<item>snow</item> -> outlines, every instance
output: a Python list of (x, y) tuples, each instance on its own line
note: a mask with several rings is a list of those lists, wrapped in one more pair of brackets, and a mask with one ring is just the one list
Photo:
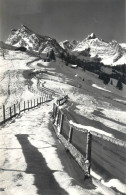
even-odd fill
[(116, 62), (113, 63), (113, 65), (124, 65), (126, 62), (126, 51), (121, 58)]
[(126, 104), (126, 101), (124, 100), (118, 99), (114, 99), (115, 101), (120, 102)]
[(95, 179), (100, 180), (102, 179), (102, 177), (91, 169), (90, 174), (91, 172), (91, 174)]
[(110, 179), (109, 181), (105, 182), (100, 175), (95, 172), (91, 169), (91, 175), (98, 180), (105, 186), (110, 187), (108, 188), (112, 188), (112, 187), (116, 189), (120, 192), (125, 194), (126, 190), (126, 185), (121, 182), (117, 179)]
[[(105, 125), (105, 126), (110, 128), (114, 130), (112, 131), (119, 131), (123, 133), (126, 133), (125, 128), (125, 121), (126, 115), (125, 111), (118, 109), (110, 104), (111, 103), (101, 101), (101, 100), (96, 99), (92, 96), (87, 95), (78, 93), (79, 92), (74, 92), (74, 90), (73, 89), (73, 94), (69, 93), (69, 97), (73, 102), (77, 103), (75, 111), (76, 113), (86, 117), (87, 118), (91, 120), (97, 121)], [(95, 114), (95, 111), (98, 111), (99, 113), (99, 109), (102, 115), (103, 113), (103, 117)]]
[[(82, 194), (101, 194), (98, 192), (105, 193), (98, 188), (95, 190), (87, 190), (82, 187), (84, 182), (80, 183), (79, 176), (76, 172), (71, 161), (69, 161), (68, 157), (63, 151), (57, 140), (53, 137), (48, 125), (49, 125), (50, 114), (49, 114), (52, 109), (53, 102), (50, 102), (42, 107), (29, 112), (23, 113), (22, 117), (8, 123), (0, 132), (0, 145), (1, 151), (0, 167), (6, 169), (6, 171), (0, 169), (2, 176), (0, 179), (1, 187), (6, 189), (5, 194), (9, 195), (13, 194), (15, 195), (19, 193), (19, 195), (29, 194), (34, 195), (38, 194), (37, 188), (34, 184), (36, 175), (34, 173), (28, 174), (26, 171), (28, 166), (21, 146), (16, 136), (18, 134), (29, 134), (28, 140), (33, 147), (34, 145), (44, 158), (49, 169), (53, 171), (53, 175), (56, 181), (62, 189), (64, 189), (69, 194), (81, 195)], [(20, 74), (23, 70), (42, 69), (36, 64), (39, 62), (47, 69), (51, 71), (52, 75), (42, 74), (45, 76), (40, 80), (40, 84), (42, 84), (49, 89), (54, 90), (61, 95), (64, 94), (69, 94), (69, 100), (77, 104), (75, 112), (76, 112), (90, 119), (103, 123), (107, 127), (111, 127), (115, 131), (120, 131), (125, 133), (125, 123), (126, 113), (107, 102), (97, 99), (90, 95), (79, 93), (77, 88), (76, 88), (66, 83), (71, 80), (63, 76), (63, 74), (56, 73), (54, 68), (50, 68), (50, 63), (45, 64), (40, 60), (33, 62), (32, 61), (36, 59), (35, 57), (30, 57), (24, 53), (8, 51), (9, 52), (4, 61), (0, 55), (0, 69), (1, 89), (1, 106), (7, 99), (6, 105), (9, 105), (18, 99), (20, 101), (31, 99), (39, 96), (39, 92), (37, 88), (37, 80), (35, 77), (31, 79), (33, 83), (30, 91), (24, 80), (25, 80)], [(91, 126), (81, 125), (75, 124), (73, 121), (71, 122), (81, 128), (96, 132), (112, 137), (113, 135), (102, 130)], [(94, 84), (96, 88), (110, 92), (111, 92), (98, 83), (99, 84)], [(11, 90), (13, 93), (9, 97), (7, 93), (8, 89), (8, 83), (10, 83)], [(106, 119), (94, 114), (95, 111), (99, 111)], [(126, 102), (116, 98), (113, 100)], [(25, 64), (29, 62), (31, 62), (27, 67)], [(109, 87), (106, 87), (111, 90), (113, 86)], [(37, 92), (32, 92), (32, 88)], [(3, 93), (3, 88), (5, 92)]]
[(105, 109), (101, 111), (105, 116), (109, 116), (109, 118), (124, 124), (126, 124), (126, 119), (125, 121), (126, 117), (126, 111), (115, 110), (109, 109)]
[(125, 195), (126, 191), (126, 185), (120, 182), (120, 181), (116, 179), (112, 179), (107, 182), (104, 182), (104, 180), (101, 180), (101, 183), (110, 188), (110, 187), (114, 187), (115, 188), (122, 193), (124, 193)]
[[(75, 111), (80, 114), (90, 119), (91, 120), (97, 121), (100, 122), (105, 125), (105, 126), (113, 129), (113, 131), (119, 131), (123, 133), (125, 133), (125, 125), (116, 123), (120, 120), (125, 124), (125, 119), (121, 119), (121, 116), (126, 112), (120, 111), (121, 115), (118, 115), (118, 119), (116, 122), (117, 116), (116, 111), (114, 114), (114, 108), (112, 112), (113, 112), (112, 117), (115, 120), (111, 121), (110, 118), (111, 120), (109, 109), (106, 112), (107, 115), (105, 115), (106, 119), (99, 116), (97, 116), (94, 114), (93, 114), (95, 110), (104, 109), (106, 108), (102, 106), (100, 107), (96, 107), (98, 106), (93, 103), (94, 102), (89, 102), (89, 105), (88, 102), (89, 101), (85, 102), (85, 104), (80, 105), (76, 106), (76, 110)], [(87, 106), (86, 104), (87, 102)], [(90, 108), (89, 106), (90, 104)]]
[(65, 48), (63, 43), (65, 42), (60, 42), (59, 44), (64, 50)]
[[(68, 156), (63, 147), (58, 141), (52, 133), (48, 126), (49, 121), (50, 117), (50, 110), (52, 110), (52, 102), (45, 104), (41, 107), (25, 113), (19, 118), (15, 119), (15, 122), (10, 122), (0, 130), (0, 149), (1, 153), (0, 164), (0, 170), (1, 174), (0, 183), (1, 188), (4, 189), (3, 194), (12, 195), (30, 195), (38, 195), (38, 189), (40, 193), (50, 194), (57, 194), (57, 188), (59, 189), (58, 193), (61, 194), (63, 190), (65, 195), (66, 192), (70, 195), (97, 194), (98, 192), (104, 194), (101, 188), (92, 189), (87, 189), (83, 187), (84, 181), (80, 183), (80, 175), (77, 170), (78, 170), (73, 160)], [(50, 176), (52, 175), (55, 181), (60, 187), (51, 186), (50, 181)], [(36, 154), (36, 159), (30, 157), (30, 155), (34, 155), (34, 151)], [(45, 176), (43, 176), (43, 168), (44, 172)], [(37, 185), (39, 181), (41, 184)], [(29, 173), (28, 170), (30, 171), (30, 175)], [(21, 142), (21, 138), (23, 139)], [(29, 158), (31, 159), (29, 162)]]
[(126, 43), (120, 43), (121, 47), (125, 49), (126, 49)]
[(72, 64), (71, 67), (73, 68), (77, 68), (79, 66), (77, 65)]
[(95, 36), (93, 33), (90, 35), (85, 39), (78, 44), (72, 51), (75, 52), (80, 52), (85, 50), (86, 49), (90, 48), (90, 53), (91, 57), (95, 57), (97, 55), (101, 58), (101, 62), (105, 64), (104, 65), (114, 66), (117, 65), (121, 65), (125, 63), (126, 61), (126, 52), (124, 51), (125, 45), (125, 44), (120, 45), (123, 47), (122, 49), (120, 46), (117, 42), (118, 41), (113, 41), (108, 43), (95, 37)]
[(93, 131), (94, 132), (98, 133), (102, 135), (105, 135), (109, 137), (113, 137), (113, 135), (104, 131), (100, 129), (95, 128), (91, 126), (87, 126), (75, 123), (71, 120), (70, 119), (69, 123), (78, 128), (82, 129), (83, 131), (83, 129), (88, 131), (89, 132)]
[(101, 90), (107, 91), (108, 92), (112, 92), (104, 88), (100, 87), (96, 84), (92, 84), (92, 86)]

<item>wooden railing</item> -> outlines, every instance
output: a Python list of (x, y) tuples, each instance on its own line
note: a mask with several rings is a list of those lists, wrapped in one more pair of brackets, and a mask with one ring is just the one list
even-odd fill
[[(85, 177), (89, 177), (90, 176), (91, 158), (91, 134), (86, 131), (83, 131), (82, 133), (84, 136), (86, 141), (86, 145), (85, 145), (83, 153), (77, 148), (73, 142), (74, 140), (73, 138), (74, 130), (73, 126), (70, 124), (63, 112), (54, 102), (53, 107), (53, 112), (52, 116), (53, 120), (53, 125), (56, 133), (59, 138), (63, 143), (67, 151), (69, 151), (74, 158), (84, 171), (85, 173)], [(84, 142), (83, 145), (84, 147)]]
[(2, 118), (0, 122), (0, 125), (4, 124), (6, 122), (14, 117), (17, 117), (15, 116), (20, 115), (21, 112), (25, 112), (26, 110), (29, 111), (29, 110), (39, 106), (45, 102), (52, 100), (52, 95), (50, 94), (44, 93), (46, 94), (44, 94), (40, 97), (36, 99), (33, 99), (29, 100), (16, 103), (9, 107), (7, 107), (4, 105), (3, 104), (2, 111)]
[(104, 172), (104, 175), (116, 178), (125, 183), (126, 169), (126, 141), (124, 141), (95, 132), (86, 130), (86, 129), (76, 127), (68, 121), (67, 117), (57, 104), (53, 104), (53, 115), (52, 113), (53, 120), (53, 125), (56, 133), (59, 139), (61, 140), (65, 147), (71, 154), (84, 171), (87, 178), (88, 177), (90, 176), (90, 168), (100, 170), (97, 172)]

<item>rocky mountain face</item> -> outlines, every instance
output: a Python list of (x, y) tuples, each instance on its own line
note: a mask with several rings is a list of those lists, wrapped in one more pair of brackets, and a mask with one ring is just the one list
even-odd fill
[[(118, 65), (126, 63), (126, 51), (124, 47), (121, 46), (123, 45), (118, 44), (117, 41), (113, 40), (112, 42), (105, 42), (104, 40), (97, 38), (95, 34), (93, 32), (91, 35), (87, 35), (89, 36), (82, 41), (78, 42), (77, 43), (77, 44), (73, 46), (69, 41), (62, 42), (62, 44), (60, 43), (61, 46), (65, 49), (69, 47), (70, 52), (75, 55), (79, 57), (79, 58), (84, 60), (85, 58), (85, 54), (84, 56), (85, 51), (89, 51), (90, 56), (90, 60), (88, 55), (88, 59), (91, 61), (95, 56), (95, 60), (98, 56), (98, 58), (101, 58), (101, 62), (106, 65)], [(87, 57), (86, 58), (87, 60)]]
[(26, 47), (28, 51), (29, 50), (34, 51), (41, 53), (47, 53), (51, 51), (53, 49), (56, 55), (60, 56), (61, 53), (63, 53), (65, 54), (66, 52), (58, 43), (56, 40), (47, 36), (45, 36), (39, 35), (35, 33), (27, 27), (23, 25), (20, 26), (22, 27), (17, 30), (13, 29), (12, 29), (11, 33), (8, 38), (6, 42), (7, 44), (12, 45), (16, 47)]
[(10, 45), (17, 47), (25, 47), (28, 49), (26, 50), (34, 51), (40, 53), (47, 53), (51, 51), (53, 49), (56, 55), (60, 57), (61, 56), (67, 56), (67, 52), (68, 53), (75, 56), (81, 60), (86, 62), (95, 60), (100, 59), (103, 64), (108, 65), (121, 65), (126, 63), (126, 48), (124, 44), (120, 44), (116, 42), (118, 41), (113, 40), (112, 42), (105, 42), (104, 40), (97, 38), (95, 34), (93, 33), (89, 35), (82, 41), (78, 41), (74, 40), (75, 41), (69, 41), (67, 40), (59, 43), (54, 39), (48, 36), (43, 36), (36, 33), (35, 33), (27, 27), (23, 25), (18, 30), (12, 29), (11, 33), (6, 42), (9, 46)]
[(71, 52), (78, 44), (80, 42), (75, 40), (71, 41), (65, 40), (65, 41), (59, 43), (60, 46), (68, 52)]

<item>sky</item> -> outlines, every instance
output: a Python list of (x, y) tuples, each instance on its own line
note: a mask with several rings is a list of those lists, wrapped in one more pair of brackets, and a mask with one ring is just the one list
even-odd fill
[(126, 0), (0, 0), (0, 40), (5, 41), (10, 33), (11, 29), (16, 29), (20, 28), (21, 24), (23, 24), (27, 26), (34, 31), (42, 35), (46, 35), (55, 38), (59, 41), (68, 40), (82, 40), (92, 33), (95, 33), (98, 38), (102, 38), (106, 41), (116, 40), (119, 42), (126, 42)]

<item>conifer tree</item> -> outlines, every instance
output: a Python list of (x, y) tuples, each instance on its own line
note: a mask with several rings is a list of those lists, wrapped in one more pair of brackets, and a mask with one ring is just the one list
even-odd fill
[(113, 81), (111, 79), (111, 85), (113, 85)]
[(56, 60), (55, 54), (53, 48), (50, 53), (49, 58), (52, 60)]
[(120, 78), (119, 79), (117, 82), (117, 83), (116, 87), (120, 90), (124, 89), (123, 88), (123, 85)]

